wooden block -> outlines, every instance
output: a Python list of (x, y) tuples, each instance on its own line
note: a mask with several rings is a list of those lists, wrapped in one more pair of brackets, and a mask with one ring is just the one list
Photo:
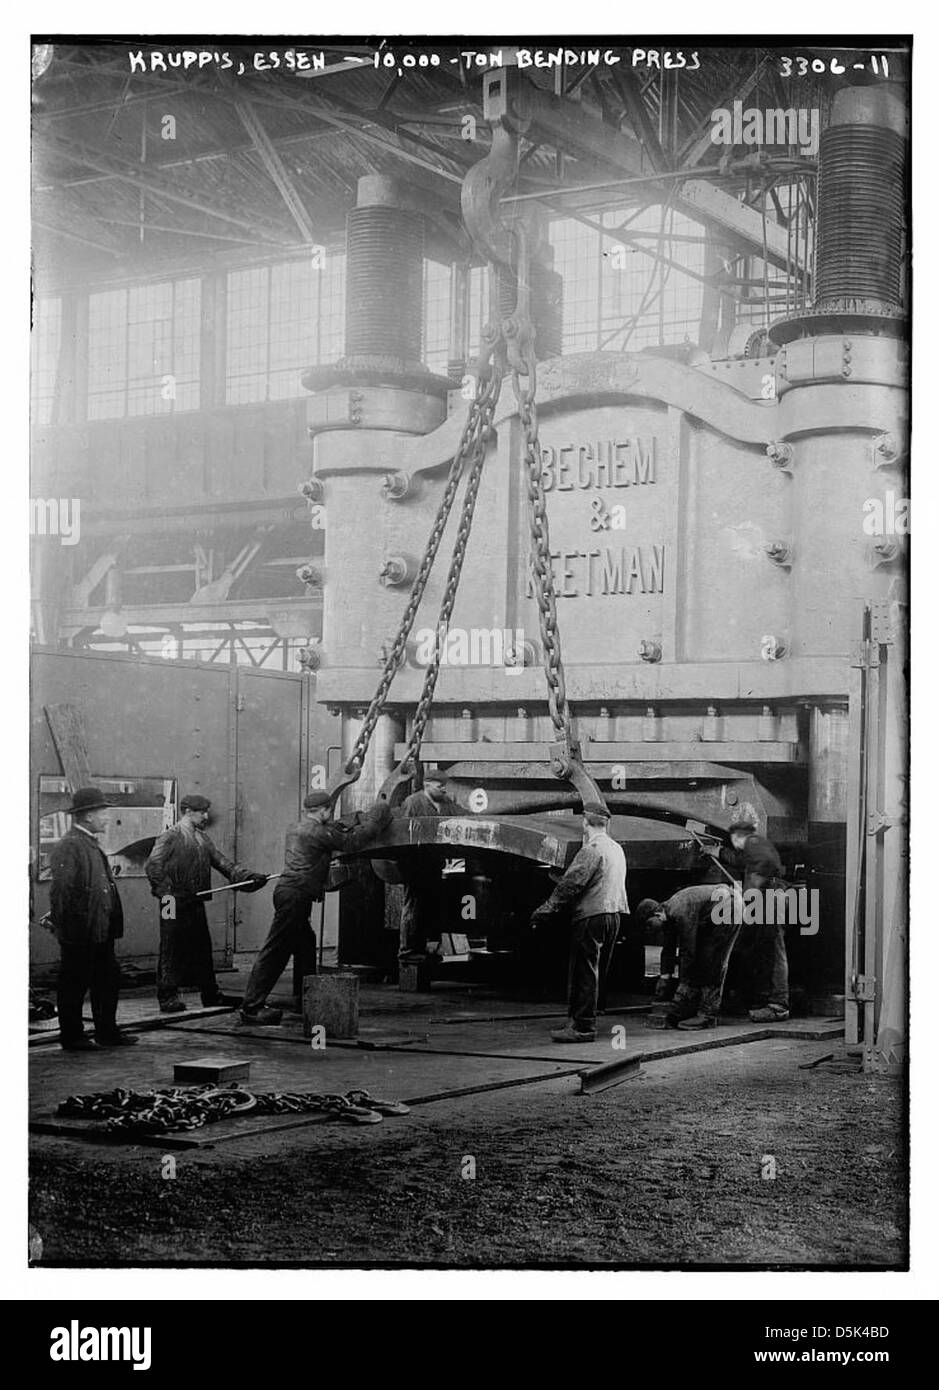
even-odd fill
[(216, 1056), (209, 1056), (174, 1065), (174, 1081), (183, 1082), (225, 1082), (249, 1079), (251, 1062)]
[(429, 992), (431, 988), (431, 968), (428, 960), (417, 962), (400, 961), (398, 968), (398, 989), (402, 992)]
[(314, 1027), (323, 1027), (327, 1039), (357, 1039), (359, 1027), (359, 977), (349, 971), (304, 977), (303, 985), (303, 1028), (305, 1036), (311, 1036)]

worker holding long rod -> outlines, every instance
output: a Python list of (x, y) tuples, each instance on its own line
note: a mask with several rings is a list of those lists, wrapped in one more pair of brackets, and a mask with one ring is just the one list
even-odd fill
[(259, 951), (247, 985), (240, 1017), (248, 1025), (271, 1025), (281, 1023), (281, 1010), (267, 1006), (267, 998), (293, 954), (300, 978), (317, 972), (316, 939), (309, 922), (313, 902), (323, 900), (332, 853), (358, 850), (374, 839), (393, 817), (389, 805), (381, 800), (364, 813), (357, 813), (350, 824), (332, 821), (332, 797), (325, 791), (313, 791), (304, 798), (302, 819), (288, 830), (285, 843), (285, 866), (273, 896), (275, 914), (266, 941)]
[(225, 1003), (214, 973), (211, 943), (203, 899), (209, 887), (213, 867), (241, 891), (256, 891), (265, 885), (267, 876), (241, 866), (223, 855), (205, 831), (210, 818), (211, 800), (199, 794), (191, 794), (181, 799), (179, 822), (158, 837), (144, 868), (158, 902), (160, 918), (160, 943), (157, 973), (157, 993), (161, 1013), (178, 1013), (187, 1008), (179, 993), (180, 985), (191, 980), (199, 986), (203, 1006)]

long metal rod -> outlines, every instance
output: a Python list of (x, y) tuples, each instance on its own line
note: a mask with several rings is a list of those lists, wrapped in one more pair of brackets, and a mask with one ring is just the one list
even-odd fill
[(635, 176), (564, 188), (552, 188), (539, 192), (534, 192), (504, 196), (500, 201), (504, 203), (510, 203), (533, 200), (556, 195), (568, 195), (614, 188), (658, 183), (667, 179), (699, 179), (718, 175), (723, 171), (717, 166), (703, 168), (687, 169), (642, 176)]
[[(196, 893), (196, 896), (201, 898), (211, 896), (215, 894), (232, 891), (250, 884), (254, 881), (250, 879), (231, 884), (229, 884)], [(267, 882), (279, 878), (281, 874), (267, 875)]]

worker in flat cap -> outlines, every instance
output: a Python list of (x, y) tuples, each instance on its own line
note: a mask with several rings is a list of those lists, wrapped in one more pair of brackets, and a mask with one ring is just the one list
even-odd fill
[[(113, 942), (124, 934), (122, 906), (110, 864), (97, 838), (107, 828), (109, 803), (96, 787), (81, 787), (74, 792), (69, 808), (71, 827), (51, 854), (50, 919), (62, 954), (56, 995), (62, 1048), (71, 1052), (136, 1044), (137, 1038), (120, 1032), (116, 1022), (120, 975)], [(83, 1000), (89, 990), (95, 1035), (94, 1041), (85, 1035), (82, 1016)]]
[[(776, 922), (777, 913), (764, 911), (747, 934), (746, 962), (742, 962), (743, 973), (750, 976), (750, 1019), (755, 1022), (774, 1022), (789, 1018), (789, 974), (784, 922)], [(721, 852), (721, 860), (746, 892), (771, 893), (786, 886), (781, 858), (771, 841), (759, 833), (755, 816), (746, 811), (729, 828), (731, 848)]]
[[(740, 911), (728, 911), (726, 901), (735, 892), (729, 885), (702, 884), (681, 889), (663, 902), (644, 898), (636, 908), (636, 921), (641, 928), (649, 925), (661, 929), (663, 942), (656, 998), (671, 998), (665, 1017), (665, 1027), (687, 1030), (710, 1028), (718, 1024), (727, 969), (743, 918)], [(673, 993), (667, 986), (673, 983), (678, 965), (678, 984)]]
[(605, 984), (620, 926), (621, 914), (629, 912), (626, 887), (627, 866), (624, 851), (609, 835), (610, 812), (601, 802), (586, 802), (583, 808), (584, 843), (549, 897), (532, 915), (532, 926), (537, 928), (548, 917), (560, 909), (569, 907), (571, 916), (569, 971), (568, 1021), (564, 1029), (551, 1033), (552, 1040), (561, 1043), (595, 1041), (598, 998)]
[(285, 843), (285, 866), (273, 895), (274, 916), (269, 933), (257, 956), (245, 992), (240, 1015), (243, 1024), (268, 1025), (280, 1023), (283, 1012), (267, 1005), (267, 997), (293, 956), (302, 976), (317, 973), (316, 938), (310, 924), (311, 905), (324, 897), (332, 854), (355, 851), (373, 841), (393, 817), (389, 805), (382, 801), (345, 823), (332, 821), (332, 798), (326, 791), (313, 791), (304, 798), (302, 818), (287, 831)]
[(179, 993), (181, 984), (194, 983), (199, 987), (203, 1007), (225, 1003), (214, 973), (211, 941), (203, 901), (196, 895), (210, 889), (213, 868), (231, 882), (243, 885), (243, 891), (256, 891), (263, 887), (268, 877), (239, 865), (222, 854), (204, 829), (210, 820), (211, 800), (200, 794), (190, 794), (181, 799), (179, 821), (159, 836), (144, 867), (154, 896), (158, 899), (160, 918), (160, 942), (157, 975), (157, 993), (160, 1012), (177, 1014), (187, 1008)]
[[(400, 927), (399, 961), (416, 961), (424, 958), (434, 916), (439, 907), (440, 872), (415, 863), (402, 868), (403, 891)], [(399, 815), (408, 818), (442, 817), (460, 815), (464, 812), (448, 790), (450, 779), (445, 770), (431, 769), (424, 772), (423, 788), (410, 794), (401, 805)]]

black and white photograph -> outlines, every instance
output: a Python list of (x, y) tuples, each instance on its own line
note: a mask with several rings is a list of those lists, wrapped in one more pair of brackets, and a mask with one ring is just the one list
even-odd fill
[[(31, 34), (30, 70), (29, 785), (12, 784), (17, 844), (29, 839), (28, 1041), (28, 1202), (22, 1284), (49, 1271), (154, 1271), (887, 1272), (910, 1270), (908, 889), (912, 53), (912, 35), (599, 34), (460, 37), (454, 12), (434, 35)], [(820, 1304), (806, 1314), (816, 1361), (884, 1360), (884, 1328), (826, 1329)], [(52, 1362), (83, 1359), (86, 1331), (68, 1320), (52, 1334)], [(792, 1331), (769, 1328), (749, 1350), (774, 1360)]]

